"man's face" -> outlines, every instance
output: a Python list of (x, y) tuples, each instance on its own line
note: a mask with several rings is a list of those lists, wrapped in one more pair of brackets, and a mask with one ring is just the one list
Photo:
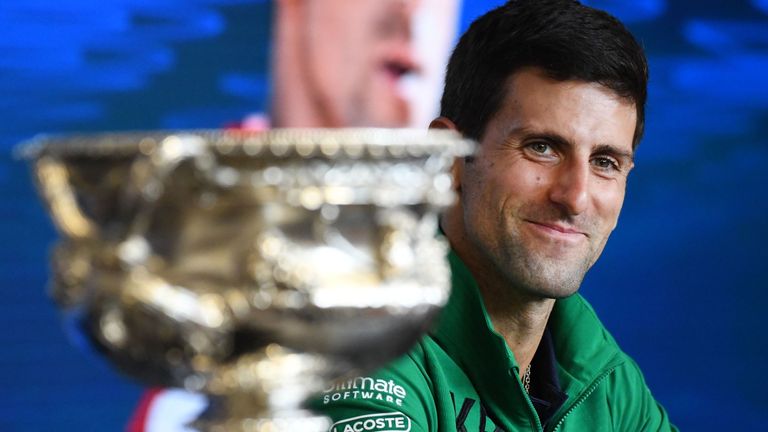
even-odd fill
[(513, 286), (530, 295), (547, 298), (561, 298), (576, 293), (586, 272), (599, 257), (611, 232), (615, 228), (623, 201), (628, 173), (632, 167), (632, 143), (636, 120), (636, 107), (599, 84), (576, 81), (559, 82), (548, 78), (539, 70), (531, 68), (519, 71), (508, 80), (505, 98), (499, 110), (487, 125), (474, 160), (463, 164), (460, 176), (460, 203), (466, 236), (487, 271), (496, 273)]
[[(430, 35), (432, 50), (446, 54), (454, 31), (456, 7), (455, 1), (442, 0), (438, 9), (434, 0), (316, 0), (307, 2), (304, 20), (305, 67), (315, 100), (325, 112), (332, 126), (372, 126), (395, 127), (407, 125), (413, 116), (403, 79), (409, 76), (431, 77), (434, 73), (426, 58), (418, 51), (419, 45), (416, 40), (414, 16), (423, 15), (441, 18), (431, 24), (437, 25)], [(440, 74), (444, 59), (439, 57), (441, 65), (436, 67)], [(432, 87), (439, 88), (439, 83), (433, 83)], [(446, 32), (446, 37), (439, 36)]]

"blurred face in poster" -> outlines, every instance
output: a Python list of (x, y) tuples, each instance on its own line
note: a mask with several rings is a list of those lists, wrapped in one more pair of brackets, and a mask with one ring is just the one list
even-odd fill
[(275, 101), (272, 115), (277, 126), (333, 127), (356, 126), (380, 126), (385, 127), (412, 126), (425, 127), (436, 112), (445, 63), (456, 32), (458, 0), (278, 0), (276, 12), (276, 34), (274, 52)]

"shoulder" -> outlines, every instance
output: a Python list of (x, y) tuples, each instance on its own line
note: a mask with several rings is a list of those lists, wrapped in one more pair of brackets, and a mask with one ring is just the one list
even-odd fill
[(617, 342), (600, 321), (591, 305), (581, 295), (577, 294), (566, 299), (557, 301), (553, 314), (555, 347), (559, 363), (586, 386), (587, 392), (596, 391), (586, 400), (592, 411), (604, 413), (600, 417), (613, 423), (612, 427), (616, 430), (659, 431), (674, 430), (665, 411), (653, 396), (636, 362), (620, 348)]
[[(335, 424), (331, 430), (341, 432), (348, 430), (410, 430), (415, 432), (432, 430), (435, 420), (436, 412), (434, 404), (433, 384), (426, 368), (428, 353), (424, 346), (424, 342), (420, 342), (406, 354), (382, 368), (370, 373), (352, 376), (331, 385), (309, 404), (311, 408), (330, 417)], [(367, 428), (374, 425), (375, 429)]]
[(648, 386), (640, 369), (636, 362), (626, 354), (622, 353), (626, 360), (614, 371), (608, 383), (608, 388), (611, 395), (611, 404), (621, 415), (617, 417), (622, 423), (622, 430), (648, 430), (658, 431), (676, 430), (671, 425), (667, 413), (661, 405), (657, 402)]

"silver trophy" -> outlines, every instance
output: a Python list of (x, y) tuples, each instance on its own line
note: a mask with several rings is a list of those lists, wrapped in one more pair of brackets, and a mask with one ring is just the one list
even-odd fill
[(151, 385), (180, 387), (209, 395), (210, 406), (192, 425), (202, 431), (324, 431), (331, 422), (301, 408), (306, 399), (337, 379), (371, 369), (404, 353), (424, 332), (449, 295), (450, 275), (445, 259), (448, 247), (437, 235), (437, 213), (454, 200), (448, 170), (455, 157), (470, 153), (472, 144), (447, 131), (367, 129), (285, 130), (258, 133), (217, 131), (162, 133), (120, 133), (35, 139), (21, 148), (21, 154), (32, 161), (39, 190), (62, 237), (52, 255), (51, 293), (64, 313), (73, 317), (95, 346), (122, 371)]

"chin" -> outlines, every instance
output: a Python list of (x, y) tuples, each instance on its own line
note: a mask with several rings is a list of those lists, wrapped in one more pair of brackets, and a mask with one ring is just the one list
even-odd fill
[(387, 103), (371, 107), (370, 111), (369, 118), (373, 119), (373, 123), (377, 126), (382, 127), (402, 127), (407, 126), (410, 116), (410, 111), (408, 106), (404, 100), (394, 97), (381, 100), (387, 102)]
[(517, 285), (525, 292), (534, 297), (545, 299), (561, 299), (569, 297), (577, 293), (582, 283), (586, 272), (576, 271), (565, 271), (547, 266), (537, 266), (538, 269), (529, 268), (528, 274), (523, 278), (514, 278), (513, 284)]
[(555, 300), (568, 298), (578, 292), (579, 287), (571, 289), (557, 289), (541, 290), (538, 294), (541, 298), (548, 299), (555, 299)]

